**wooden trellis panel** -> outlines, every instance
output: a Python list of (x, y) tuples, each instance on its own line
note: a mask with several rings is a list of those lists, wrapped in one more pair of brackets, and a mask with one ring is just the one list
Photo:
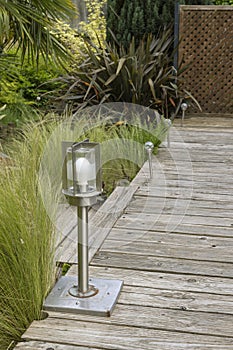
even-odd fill
[(180, 6), (180, 22), (179, 33), (181, 41), (179, 49), (179, 61), (184, 66), (188, 66), (188, 69), (182, 74), (183, 86), (195, 96), (205, 113), (216, 113), (233, 114), (233, 6)]

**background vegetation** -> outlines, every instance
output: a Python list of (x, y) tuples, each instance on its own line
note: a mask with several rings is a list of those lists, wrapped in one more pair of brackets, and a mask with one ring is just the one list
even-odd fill
[(180, 91), (176, 83), (177, 75), (173, 67), (170, 52), (172, 44), (172, 38), (168, 30), (156, 38), (150, 35), (137, 46), (136, 45), (134, 39), (126, 50), (123, 45), (117, 46), (114, 44), (104, 43), (104, 47), (93, 47), (92, 43), (87, 40), (86, 45), (88, 50), (87, 57), (79, 67), (59, 79), (62, 87), (57, 93), (57, 100), (61, 102), (57, 106), (58, 110), (66, 109), (73, 113), (79, 109), (91, 105), (107, 102), (129, 102), (157, 109), (160, 113), (168, 117), (171, 110), (185, 94), (185, 92)]
[[(173, 24), (174, 16), (174, 12), (175, 0), (133, 0), (135, 1), (127, 0), (108, 0), (107, 5), (107, 41), (112, 42), (116, 39), (120, 43), (125, 47), (129, 45), (133, 37), (137, 46), (142, 38), (146, 35), (151, 33), (156, 36), (157, 36), (160, 30), (165, 26), (170, 26)], [(213, 4), (216, 2), (209, 0), (179, 0), (180, 5), (188, 4), (197, 5), (206, 5)], [(114, 39), (113, 37), (111, 33), (114, 33)]]

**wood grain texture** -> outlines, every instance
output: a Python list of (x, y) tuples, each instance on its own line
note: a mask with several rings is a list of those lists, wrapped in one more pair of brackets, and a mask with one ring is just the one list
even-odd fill
[[(117, 348), (112, 344), (108, 347), (98, 347), (98, 348), (78, 346), (72, 346), (61, 344), (49, 343), (41, 342), (32, 341), (28, 342), (24, 342), (16, 346), (16, 350), (92, 350), (111, 349), (115, 350), (124, 349), (120, 344)], [(157, 342), (157, 345), (154, 341), (154, 343), (150, 349), (157, 350), (172, 350), (170, 349), (177, 350), (233, 350), (232, 345), (223, 345), (205, 344), (205, 345), (198, 343), (193, 344), (185, 343), (162, 342)], [(135, 349), (129, 343), (127, 350)]]
[(222, 262), (193, 260), (191, 255), (188, 259), (175, 258), (171, 257), (159, 257), (147, 255), (133, 254), (118, 252), (120, 253), (112, 252), (102, 251), (96, 255), (94, 261), (97, 266), (113, 267), (117, 268), (122, 267), (122, 263), (129, 269), (149, 271), (160, 272), (179, 273), (177, 274), (193, 275), (212, 276), (233, 278), (233, 273), (232, 264)]
[[(120, 312), (119, 304), (116, 311), (119, 316), (117, 320), (100, 319), (97, 323), (94, 319), (87, 321), (83, 321), (75, 320), (75, 316), (69, 320), (66, 315), (57, 314), (57, 318), (50, 317), (45, 321), (40, 322), (35, 321), (25, 334), (24, 339), (41, 339), (41, 333), (45, 341), (61, 343), (65, 345), (74, 345), (94, 347), (99, 347), (105, 349), (125, 349), (129, 350), (138, 349), (158, 349), (158, 345), (164, 349), (163, 345), (166, 345), (168, 349), (180, 348), (181, 345), (185, 349), (188, 343), (192, 350), (194, 345), (204, 348), (206, 346), (229, 346), (233, 347), (233, 338), (213, 335), (209, 336), (205, 334), (192, 334), (184, 332), (180, 332), (166, 331), (162, 330), (163, 324), (159, 325), (159, 329), (149, 328), (142, 324), (138, 327), (125, 326), (127, 314), (123, 312), (123, 316)], [(143, 319), (148, 325), (151, 315), (149, 313), (149, 320), (143, 317), (138, 317), (140, 309), (134, 308), (137, 313), (134, 313), (132, 321), (134, 325)], [(185, 325), (185, 321), (177, 319), (176, 329), (181, 325)], [(187, 321), (186, 327), (190, 326), (192, 329), (192, 324)], [(162, 312), (160, 309), (160, 315), (163, 319)], [(148, 312), (148, 309), (144, 315), (145, 317)], [(159, 320), (155, 321), (158, 325)], [(197, 320), (194, 318), (193, 323)], [(219, 324), (223, 322), (221, 319)], [(204, 333), (205, 327), (202, 331)]]
[[(218, 296), (233, 296), (233, 281), (231, 278), (201, 275), (172, 273), (166, 272), (147, 271), (122, 267), (113, 267), (97, 266), (95, 265), (90, 267), (90, 271), (91, 275), (101, 278), (110, 278), (124, 280), (124, 285), (135, 287), (141, 287), (175, 291), (202, 293), (201, 294), (206, 293)], [(75, 265), (69, 270), (69, 274), (73, 275), (77, 273)]]
[[(91, 213), (90, 228), (90, 276), (94, 277), (124, 280), (124, 285), (114, 312), (110, 318), (54, 312), (50, 312), (48, 318), (41, 321), (34, 321), (23, 336), (24, 343), (17, 345), (16, 350), (88, 350), (218, 350), (233, 350), (233, 214), (233, 167), (231, 154), (233, 150), (233, 129), (206, 129), (199, 127), (171, 129), (171, 138), (172, 150), (167, 149), (165, 143), (158, 154), (153, 157), (153, 179), (149, 180), (149, 169), (147, 161), (129, 188), (118, 188), (112, 197), (95, 214)], [(77, 273), (76, 228), (69, 220), (71, 214), (66, 207), (57, 219), (66, 227), (67, 234), (61, 244), (66, 251), (62, 258), (74, 264), (68, 272), (69, 276)], [(65, 215), (64, 223), (61, 215)]]
[(71, 346), (62, 344), (52, 343), (37, 341), (31, 341), (27, 342), (20, 342), (15, 348), (15, 349), (20, 350), (100, 350), (96, 348), (85, 347), (81, 346)]

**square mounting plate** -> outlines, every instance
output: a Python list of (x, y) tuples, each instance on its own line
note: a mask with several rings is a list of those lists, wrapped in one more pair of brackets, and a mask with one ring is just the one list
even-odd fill
[(115, 306), (121, 290), (123, 285), (123, 281), (110, 279), (109, 280), (105, 279), (89, 278), (89, 284), (94, 286), (98, 289), (98, 293), (93, 296), (84, 298), (75, 297), (70, 294), (69, 291), (73, 286), (77, 285), (77, 276), (62, 276), (58, 281), (46, 299), (43, 306), (43, 310), (48, 311), (62, 312), (67, 313), (86, 314), (100, 316), (110, 316)]

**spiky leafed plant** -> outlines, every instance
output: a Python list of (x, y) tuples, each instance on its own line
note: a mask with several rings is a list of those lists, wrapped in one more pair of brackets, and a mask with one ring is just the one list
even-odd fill
[(54, 22), (58, 19), (66, 19), (74, 14), (74, 9), (71, 0), (59, 0), (55, 1), (51, 0), (43, 0), (39, 1), (35, 0), (28, 0), (24, 1), (20, 0), (13, 0), (9, 1), (5, 0), (0, 0), (0, 54), (4, 51), (6, 52), (13, 46), (21, 50), (22, 55), (22, 59), (24, 59), (26, 55), (34, 60), (38, 59), (40, 54), (47, 58), (50, 54), (54, 57), (64, 58), (66, 55), (66, 49), (51, 32)]
[(161, 114), (168, 116), (171, 109), (176, 107), (177, 100), (185, 94), (177, 88), (177, 74), (172, 64), (171, 57), (172, 37), (169, 31), (163, 31), (160, 36), (156, 38), (150, 35), (136, 47), (133, 39), (128, 49), (118, 45), (106, 43), (104, 48), (96, 47), (94, 53), (90, 43), (87, 43), (88, 49), (88, 58), (76, 70), (65, 76), (60, 79), (64, 84), (63, 91), (58, 91), (59, 101), (63, 101), (63, 107), (71, 106), (73, 112), (81, 107), (106, 102), (126, 102), (138, 104), (151, 107), (159, 110)]

